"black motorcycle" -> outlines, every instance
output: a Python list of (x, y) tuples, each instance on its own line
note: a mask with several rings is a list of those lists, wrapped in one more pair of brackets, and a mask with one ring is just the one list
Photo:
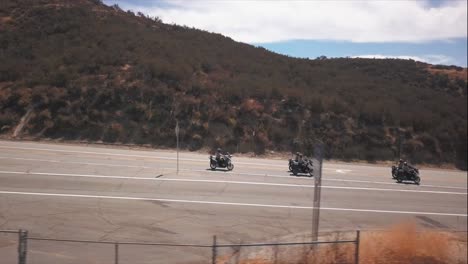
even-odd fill
[(296, 176), (299, 174), (308, 174), (311, 178), (313, 175), (313, 165), (312, 160), (305, 160), (301, 162), (296, 161), (294, 160), (290, 160), (289, 165), (290, 171)]
[(419, 175), (419, 171), (417, 168), (413, 168), (411, 167), (406, 171), (403, 169), (396, 166), (392, 166), (392, 177), (399, 183), (403, 182), (404, 181), (412, 181), (416, 184), (419, 185), (421, 180)]
[(231, 160), (232, 156), (228, 153), (227, 155), (222, 155), (222, 156), (218, 161), (216, 157), (217, 156), (214, 156), (210, 155), (210, 167), (213, 171), (214, 170), (218, 167), (221, 168), (227, 168), (228, 172), (229, 171), (233, 170), (234, 166), (234, 165)]

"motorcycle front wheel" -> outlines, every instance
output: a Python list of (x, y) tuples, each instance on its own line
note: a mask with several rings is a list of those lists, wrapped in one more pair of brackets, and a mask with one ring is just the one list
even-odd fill
[(232, 163), (229, 163), (227, 167), (228, 170), (231, 171), (233, 170), (234, 166)]
[(414, 180), (415, 184), (419, 185), (420, 183), (420, 177), (418, 176), (416, 176)]
[(210, 168), (213, 170), (215, 170), (217, 166), (216, 165), (214, 162), (210, 162)]
[(399, 183), (400, 183), (404, 180), (400, 177), (397, 177), (396, 179), (398, 184)]

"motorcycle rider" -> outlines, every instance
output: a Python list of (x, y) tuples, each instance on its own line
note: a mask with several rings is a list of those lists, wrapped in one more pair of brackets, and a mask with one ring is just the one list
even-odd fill
[(221, 148), (217, 148), (216, 155), (215, 153), (216, 157), (216, 160), (219, 162), (221, 158), (222, 154), (222, 152)]
[(221, 148), (217, 148), (216, 155), (216, 161), (221, 164), (222, 163), (224, 162), (224, 155), (222, 154), (222, 150)]
[(303, 168), (307, 165), (308, 160), (307, 157), (303, 156), (302, 152), (301, 154), (300, 152), (298, 163), (302, 169)]
[(298, 152), (296, 152), (294, 161), (297, 162), (299, 162), (300, 153)]
[(405, 161), (404, 164), (404, 168), (407, 170), (404, 172), (409, 172), (415, 170), (415, 167), (409, 164)]
[(405, 173), (409, 172), (409, 167), (406, 161), (403, 163), (403, 167), (402, 168)]
[(399, 159), (398, 165), (398, 169), (403, 169), (403, 168), (405, 161), (403, 159)]

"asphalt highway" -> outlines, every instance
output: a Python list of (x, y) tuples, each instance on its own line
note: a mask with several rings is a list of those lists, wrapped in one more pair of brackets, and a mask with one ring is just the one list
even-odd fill
[[(27, 142), (0, 141), (0, 230), (27, 229), (30, 236), (63, 239), (210, 244), (214, 234), (221, 243), (256, 242), (276, 241), (292, 235), (309, 233), (311, 228), (313, 189), (314, 179), (306, 176), (296, 177), (287, 171), (287, 160), (262, 159), (233, 156), (235, 167), (232, 172), (209, 170), (208, 154), (181, 152), (179, 162), (179, 173), (176, 172), (176, 153), (168, 150), (133, 150), (121, 148)], [(385, 166), (324, 162), (320, 230), (325, 231), (381, 229), (394, 224), (410, 222), (429, 228), (449, 230), (467, 230), (467, 172), (451, 170), (421, 169), (421, 185), (397, 184), (391, 177), (389, 168)], [(33, 241), (30, 245), (29, 263), (111, 263), (113, 255), (112, 246)], [(175, 248), (125, 246), (120, 252), (122, 263), (206, 263), (211, 249)], [(14, 237), (0, 233), (0, 254), (7, 263), (16, 263)]]

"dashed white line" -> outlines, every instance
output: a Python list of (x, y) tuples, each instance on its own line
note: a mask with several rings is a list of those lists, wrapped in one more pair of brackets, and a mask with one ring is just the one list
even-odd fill
[[(126, 200), (153, 201), (176, 203), (206, 204), (215, 205), (237, 206), (256, 207), (276, 208), (291, 209), (301, 209), (310, 210), (314, 208), (309, 206), (282, 205), (272, 204), (239, 203), (232, 202), (212, 201), (192, 200), (170, 199), (160, 198), (142, 197), (120, 196), (85, 195), (79, 194), (53, 193), (22, 192), (8, 191), (4, 191), (0, 190), (0, 194), (11, 195), (21, 195), (40, 196), (59, 197), (82, 198), (107, 199)], [(372, 213), (400, 214), (423, 215), (453, 216), (459, 217), (467, 217), (467, 214), (455, 213), (428, 212), (406, 211), (381, 210), (371, 209), (342, 208), (321, 207), (320, 210), (339, 211), (361, 212)]]
[[(123, 179), (136, 180), (163, 181), (203, 183), (216, 183), (231, 184), (254, 185), (284, 187), (307, 188), (313, 188), (313, 185), (289, 184), (278, 183), (234, 181), (218, 180), (202, 180), (192, 179), (170, 178), (160, 178), (138, 177), (122, 176), (106, 175), (84, 174), (51, 173), (37, 172), (2, 171), (0, 171), (0, 174), (8, 174), (31, 175), (51, 176), (70, 177), (98, 178), (111, 179)], [(467, 193), (457, 192), (431, 191), (418, 190), (396, 189), (373, 188), (367, 187), (359, 187), (337, 186), (331, 186), (323, 185), (322, 188), (329, 189), (358, 190), (375, 191), (396, 192), (419, 193), (445, 194), (454, 195), (467, 195)]]

